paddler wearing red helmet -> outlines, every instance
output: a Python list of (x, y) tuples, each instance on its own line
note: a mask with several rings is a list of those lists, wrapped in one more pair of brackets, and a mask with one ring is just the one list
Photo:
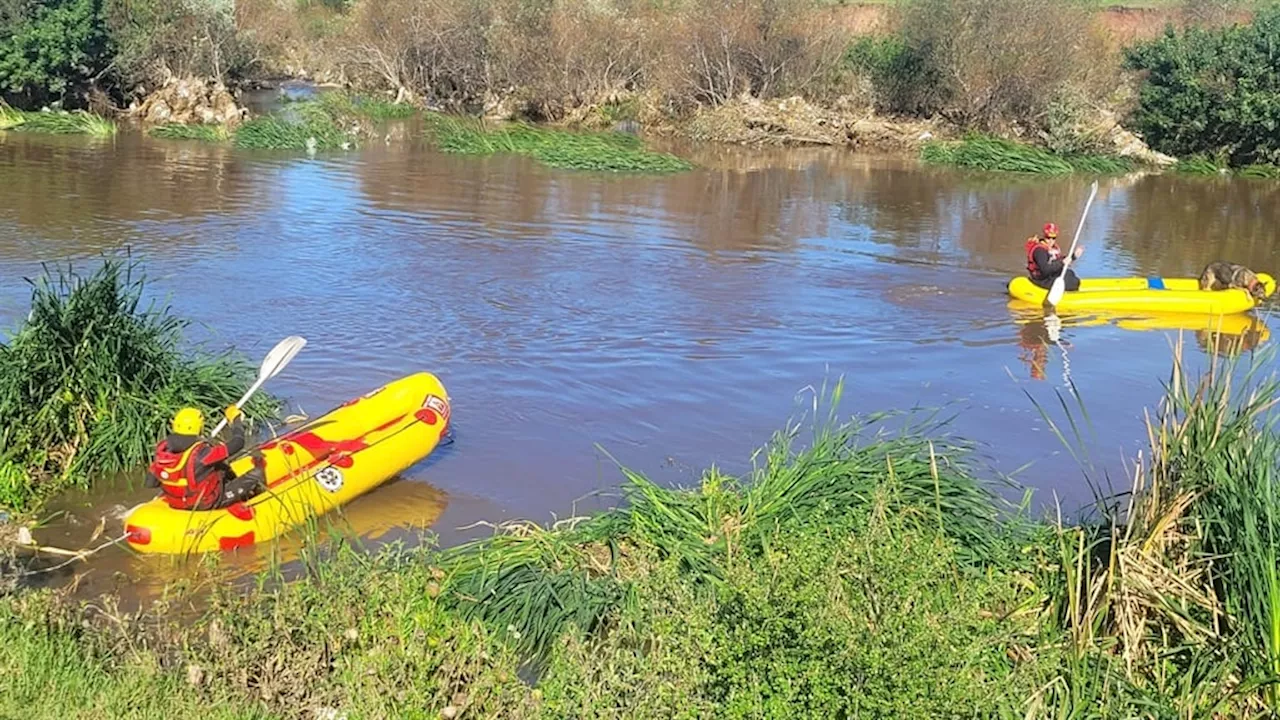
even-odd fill
[[(1055, 278), (1063, 272), (1062, 252), (1057, 243), (1058, 228), (1054, 222), (1047, 222), (1043, 227), (1041, 233), (1028, 239), (1025, 244), (1028, 272), (1031, 280), (1037, 285), (1046, 289), (1050, 288)], [(1068, 268), (1064, 277), (1064, 286), (1066, 291), (1077, 291), (1081, 282), (1072, 269)], [(1083, 245), (1077, 245), (1073, 259), (1078, 259), (1084, 251)]]

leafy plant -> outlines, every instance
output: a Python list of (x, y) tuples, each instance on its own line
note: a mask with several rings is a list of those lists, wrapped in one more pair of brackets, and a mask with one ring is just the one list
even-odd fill
[(1126, 67), (1144, 72), (1139, 105), (1133, 117), (1136, 128), (1155, 149), (1177, 156), (1222, 153), (1232, 166), (1280, 162), (1280, 63), (1275, 56), (1275, 46), (1280, 40), (1280, 6), (1260, 7), (1249, 25), (1208, 29), (1192, 26), (1180, 32), (1169, 27), (1163, 36), (1134, 46), (1126, 52)]

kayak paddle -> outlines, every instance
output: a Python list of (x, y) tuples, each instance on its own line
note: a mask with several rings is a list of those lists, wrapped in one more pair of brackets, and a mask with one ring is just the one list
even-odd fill
[[(262, 362), (257, 379), (235, 406), (240, 409), (247, 401), (266, 381), (280, 372), (306, 344), (306, 340), (299, 336), (290, 336), (281, 341), (269, 352)], [(210, 437), (216, 436), (227, 423), (225, 416), (213, 430)]]
[(1096, 179), (1092, 184), (1090, 193), (1075, 234), (1071, 247), (1064, 260), (1062, 272), (1055, 277), (1047, 297), (1048, 305), (1055, 307), (1060, 302), (1065, 292), (1065, 275), (1069, 267), (1082, 227), (1098, 188), (1098, 183)]

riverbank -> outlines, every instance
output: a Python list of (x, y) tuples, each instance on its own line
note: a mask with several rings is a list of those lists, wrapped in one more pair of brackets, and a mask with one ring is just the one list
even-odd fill
[(693, 490), (668, 490), (625, 471), (626, 506), (593, 517), (563, 521), (554, 528), (507, 524), (493, 538), (445, 551), (392, 549), (371, 558), (348, 547), (312, 548), (304, 580), (248, 593), (216, 589), (211, 607), (181, 625), (165, 616), (186, 606), (182, 594), (138, 617), (115, 612), (109, 600), (68, 608), (49, 593), (23, 593), (0, 600), (16, 621), (0, 627), (1, 677), (0, 712), (38, 718), (88, 712), (116, 715), (141, 708), (173, 717), (667, 717), (749, 716), (1056, 717), (1084, 714), (1259, 717), (1277, 704), (1267, 680), (1277, 654), (1268, 630), (1280, 622), (1272, 604), (1276, 514), (1271, 474), (1278, 438), (1265, 422), (1278, 387), (1270, 380), (1234, 389), (1234, 368), (1219, 365), (1199, 379), (1185, 376), (1175, 355), (1173, 384), (1151, 423), (1151, 453), (1136, 475), (1132, 495), (1087, 526), (1057, 525), (1002, 505), (969, 471), (967, 446), (929, 422), (878, 434), (879, 421), (837, 422), (838, 385), (809, 422), (790, 425), (764, 450), (758, 470), (739, 480), (709, 470)]
[[(1164, 28), (1210, 29), (1253, 20), (1253, 4), (1195, 0), (1153, 8), (1110, 7), (1045, 0), (998, 0), (981, 13), (961, 13), (953, 0), (924, 0), (848, 5), (809, 0), (745, 3), (731, 12), (708, 0), (689, 0), (674, 8), (559, 0), (530, 8), (502, 2), (477, 11), (464, 0), (433, 4), (349, 2), (292, 8), (254, 1), (227, 8), (186, 8), (168, 16), (138, 14), (110, 1), (99, 18), (82, 18), (105, 44), (76, 49), (93, 58), (77, 69), (40, 65), (15, 43), (27, 34), (38, 37), (52, 18), (26, 17), (6, 42), (35, 67), (10, 84), (9, 101), (29, 109), (46, 105), (91, 107), (101, 114), (121, 113), (166, 136), (214, 140), (240, 137), (244, 111), (231, 96), (270, 77), (313, 78), (372, 98), (387, 107), (409, 105), (497, 122), (515, 121), (583, 130), (635, 129), (713, 141), (823, 144), (918, 151), (925, 144), (978, 132), (1035, 146), (1062, 158), (1096, 154), (1163, 168), (1183, 156), (1232, 150), (1232, 165), (1271, 164), (1265, 138), (1211, 135), (1171, 138), (1161, 127), (1199, 128), (1194, 118), (1165, 116), (1187, 111), (1186, 97), (1158, 97), (1144, 65), (1133, 58), (1161, 45)], [(242, 129), (246, 147), (351, 144), (344, 134), (310, 132), (305, 136), (260, 117)], [(1197, 52), (1211, 60), (1239, 55), (1230, 47), (1201, 43)], [(177, 30), (200, 26), (195, 49)], [(613, 170), (638, 164), (633, 159), (604, 163)], [(1237, 115), (1228, 107), (1217, 113), (1222, 122)], [(102, 65), (90, 80), (76, 74)], [(1020, 67), (1015, 81), (1006, 68)]]

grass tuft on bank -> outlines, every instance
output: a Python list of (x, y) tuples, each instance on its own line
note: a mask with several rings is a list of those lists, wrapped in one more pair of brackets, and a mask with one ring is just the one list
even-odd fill
[(18, 111), (0, 102), (0, 130), (67, 135), (87, 135), (95, 137), (111, 137), (117, 133), (118, 127), (114, 120), (84, 111)]
[[(174, 411), (191, 404), (211, 413), (236, 401), (253, 379), (254, 369), (232, 352), (213, 354), (188, 351), (183, 334), (188, 323), (172, 314), (168, 307), (143, 303), (144, 279), (131, 264), (108, 258), (91, 274), (83, 277), (70, 268), (45, 268), (43, 275), (32, 281), (31, 306), (26, 320), (0, 345), (0, 506), (28, 510), (52, 493), (72, 485), (87, 486), (92, 480), (140, 466), (149, 458)], [(261, 418), (275, 410), (275, 400), (260, 393), (249, 402), (247, 415)]]
[(925, 163), (988, 171), (1049, 175), (1062, 175), (1079, 172), (1093, 174), (1121, 174), (1134, 170), (1137, 166), (1131, 159), (1115, 156), (1078, 154), (1059, 155), (1038, 147), (988, 135), (970, 135), (959, 141), (935, 141), (926, 143), (921, 152), (922, 159)]
[(504, 153), (528, 155), (551, 167), (580, 170), (640, 173), (673, 173), (691, 169), (693, 164), (674, 155), (647, 150), (637, 137), (622, 133), (582, 133), (516, 124), (491, 127), (480, 121), (433, 114), (428, 121), (436, 144), (442, 151), (461, 154), (488, 155)]

